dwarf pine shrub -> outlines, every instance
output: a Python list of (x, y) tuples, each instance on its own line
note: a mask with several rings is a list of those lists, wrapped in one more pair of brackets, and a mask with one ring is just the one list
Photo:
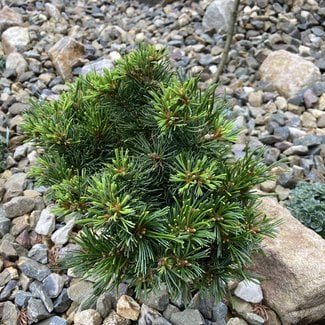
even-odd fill
[(288, 201), (286, 203), (286, 207), (289, 209), (293, 216), (306, 226), (316, 232), (324, 238), (325, 238), (325, 184), (319, 183), (314, 183), (300, 182), (293, 191), (292, 191)]
[(115, 68), (100, 74), (90, 73), (85, 77), (79, 77), (57, 101), (34, 102), (32, 111), (26, 115), (25, 132), (31, 140), (45, 150), (31, 174), (36, 177), (38, 183), (48, 187), (51, 198), (56, 202), (58, 215), (73, 215), (83, 227), (75, 239), (80, 248), (66, 263), (85, 278), (97, 279), (94, 285), (96, 294), (113, 288), (124, 280), (134, 287), (137, 296), (147, 289), (155, 289), (162, 283), (166, 284), (171, 297), (182, 297), (186, 302), (195, 291), (209, 292), (219, 298), (224, 294), (226, 282), (233, 278), (247, 278), (244, 267), (250, 260), (251, 253), (257, 249), (264, 236), (274, 236), (276, 222), (256, 211), (257, 196), (252, 190), (254, 186), (266, 180), (268, 176), (268, 168), (262, 162), (262, 153), (247, 151), (242, 159), (235, 160), (231, 152), (231, 143), (235, 141), (239, 131), (235, 129), (234, 123), (227, 118), (228, 102), (215, 96), (215, 84), (203, 91), (198, 88), (198, 78), (190, 77), (182, 80), (172, 68), (164, 50), (157, 50), (152, 46), (140, 45), (138, 49), (118, 60)]

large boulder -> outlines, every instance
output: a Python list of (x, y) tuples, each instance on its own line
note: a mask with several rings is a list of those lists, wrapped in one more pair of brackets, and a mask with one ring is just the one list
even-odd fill
[(288, 98), (295, 95), (303, 88), (308, 85), (313, 83), (321, 78), (321, 74), (319, 68), (311, 62), (306, 60), (298, 55), (284, 50), (278, 50), (280, 51), (275, 51), (269, 54), (260, 67), (261, 78), (267, 81), (282, 95)]
[(278, 227), (278, 236), (274, 239), (266, 238), (263, 242), (266, 255), (259, 254), (254, 257), (254, 264), (248, 269), (262, 276), (264, 280), (261, 283), (264, 294), (265, 304), (275, 310), (281, 319), (283, 325), (296, 324), (310, 324), (325, 318), (325, 240), (317, 234), (304, 226), (296, 219), (291, 215), (289, 211), (277, 203), (274, 199), (268, 198), (263, 198), (260, 209), (268, 215), (278, 219), (282, 219), (283, 223)]
[(234, 0), (214, 0), (207, 8), (203, 18), (202, 24), (205, 31), (222, 31), (224, 32), (228, 30), (229, 22), (232, 13)]

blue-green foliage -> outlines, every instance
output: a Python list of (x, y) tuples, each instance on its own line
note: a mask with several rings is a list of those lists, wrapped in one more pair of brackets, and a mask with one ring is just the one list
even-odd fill
[(306, 226), (313, 230), (325, 238), (325, 184), (319, 183), (313, 183), (300, 182), (297, 186), (292, 192), (289, 200), (286, 204), (286, 206), (291, 212), (295, 218), (296, 218)]

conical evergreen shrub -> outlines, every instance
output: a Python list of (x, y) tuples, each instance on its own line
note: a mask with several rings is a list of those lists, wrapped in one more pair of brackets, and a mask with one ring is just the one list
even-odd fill
[(212, 293), (217, 298), (222, 298), (226, 282), (233, 278), (247, 278), (244, 267), (250, 260), (251, 253), (259, 248), (264, 235), (274, 236), (276, 221), (257, 213), (256, 206), (258, 195), (252, 192), (254, 186), (268, 179), (268, 169), (262, 162), (262, 153), (247, 151), (242, 159), (235, 160), (231, 152), (231, 144), (235, 141), (239, 131), (227, 117), (229, 108), (226, 100), (215, 96), (215, 84), (203, 91), (198, 88), (198, 78), (189, 77), (183, 81), (172, 68), (164, 50), (157, 50), (152, 46), (140, 45), (138, 49), (123, 57), (112, 70), (99, 74), (91, 73), (84, 77), (79, 77), (57, 101), (34, 102), (32, 111), (27, 114), (24, 129), (29, 138), (45, 150), (31, 174), (36, 177), (38, 183), (49, 188), (48, 193), (58, 206), (57, 214), (75, 216), (83, 227), (75, 239), (80, 248), (67, 263), (85, 278), (97, 279), (94, 286), (96, 294), (113, 288), (124, 280), (131, 284), (138, 296), (145, 289), (154, 289), (164, 282), (172, 298), (182, 296), (185, 302), (197, 291)]

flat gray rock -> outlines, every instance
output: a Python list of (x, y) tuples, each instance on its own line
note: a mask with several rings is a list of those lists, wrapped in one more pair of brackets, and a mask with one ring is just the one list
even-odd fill
[(32, 259), (23, 257), (21, 257), (18, 262), (18, 267), (22, 272), (22, 273), (31, 278), (41, 281), (51, 273), (48, 267), (37, 262)]
[(3, 206), (4, 209), (8, 218), (12, 219), (13, 218), (21, 216), (30, 212), (34, 209), (35, 203), (33, 199), (27, 197), (21, 196), (17, 196), (19, 197), (15, 197), (8, 202), (6, 202)]
[(183, 311), (172, 314), (171, 319), (171, 323), (174, 325), (205, 325), (205, 321), (202, 315), (198, 310), (194, 309), (186, 309)]

